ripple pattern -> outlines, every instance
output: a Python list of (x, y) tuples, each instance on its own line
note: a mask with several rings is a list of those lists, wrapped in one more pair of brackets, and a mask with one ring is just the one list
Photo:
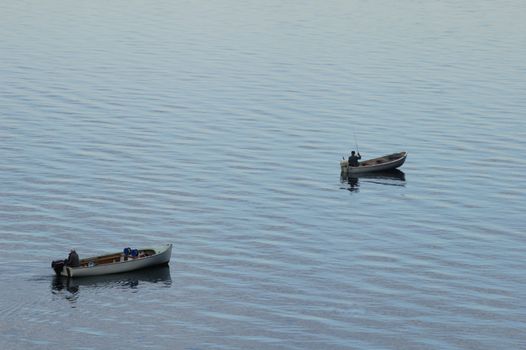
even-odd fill
[[(526, 125), (525, 78), (526, 6), (520, 1), (493, 2), (335, 1), (324, 2), (150, 1), (92, 1), (80, 3), (24, 0), (0, 3), (0, 246), (0, 349), (31, 349), (132, 347), (168, 349), (521, 349), (526, 343), (525, 217)], [(49, 263), (65, 256), (72, 246), (84, 257), (130, 246), (146, 246), (170, 242), (175, 244), (170, 269), (70, 283), (54, 278)], [(409, 158), (399, 174), (340, 179), (338, 161), (357, 146), (366, 158), (406, 150)]]

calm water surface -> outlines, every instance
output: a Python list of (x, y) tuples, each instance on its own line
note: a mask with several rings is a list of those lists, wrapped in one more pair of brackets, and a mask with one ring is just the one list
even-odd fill
[[(226, 1), (0, 1), (0, 349), (108, 348), (193, 349), (526, 349), (526, 216), (525, 175), (526, 123), (526, 3), (522, 1)], [(53, 277), (50, 260), (64, 257), (73, 246), (81, 256), (164, 243), (175, 244), (170, 268), (73, 282)], [(355, 147), (355, 135), (361, 154), (367, 158), (404, 150), (410, 153), (401, 173), (341, 180), (338, 161)]]

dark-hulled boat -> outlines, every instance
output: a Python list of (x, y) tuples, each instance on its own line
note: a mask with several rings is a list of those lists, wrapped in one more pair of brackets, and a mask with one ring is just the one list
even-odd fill
[(355, 174), (359, 174), (371, 172), (385, 171), (395, 169), (403, 165), (405, 161), (407, 156), (407, 152), (400, 152), (387, 155), (377, 158), (367, 160), (360, 162), (358, 166), (354, 167), (348, 165), (348, 160), (341, 160), (340, 163), (342, 175)]

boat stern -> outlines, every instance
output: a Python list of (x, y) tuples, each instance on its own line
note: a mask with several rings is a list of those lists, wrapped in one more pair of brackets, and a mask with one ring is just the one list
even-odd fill
[(57, 275), (61, 275), (65, 265), (65, 261), (63, 260), (54, 260), (53, 262), (52, 260), (51, 266)]

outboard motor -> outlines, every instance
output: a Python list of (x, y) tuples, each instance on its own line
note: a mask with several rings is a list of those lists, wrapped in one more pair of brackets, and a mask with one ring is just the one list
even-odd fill
[(65, 266), (65, 261), (63, 260), (54, 260), (56, 261), (52, 261), (51, 267), (52, 267), (57, 275), (60, 275), (62, 271), (64, 266)]

